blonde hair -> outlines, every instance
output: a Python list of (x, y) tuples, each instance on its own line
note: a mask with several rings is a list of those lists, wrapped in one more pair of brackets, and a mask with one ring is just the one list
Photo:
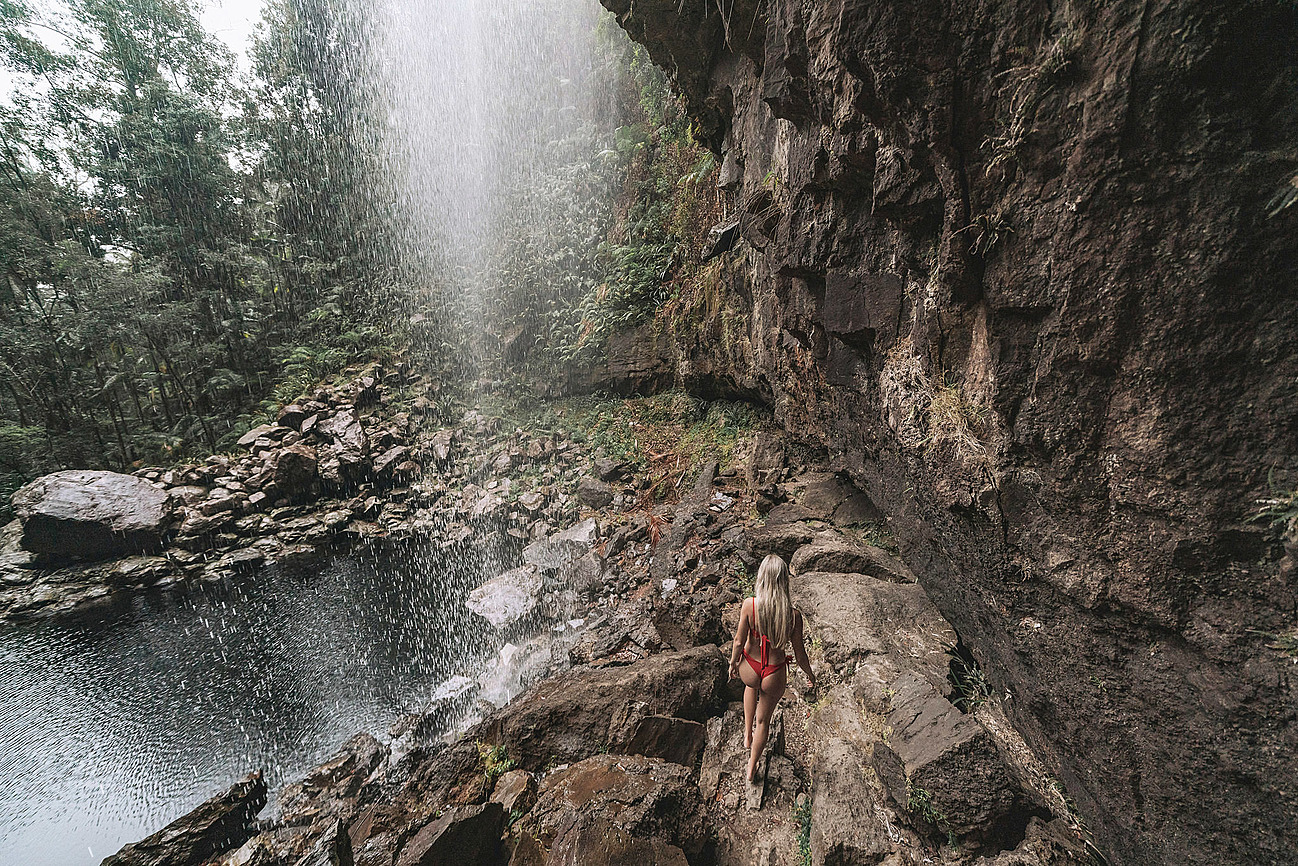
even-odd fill
[(765, 557), (758, 570), (756, 582), (754, 606), (758, 625), (774, 646), (781, 647), (790, 640), (793, 630), (793, 609), (789, 589), (789, 567), (780, 556), (772, 554)]

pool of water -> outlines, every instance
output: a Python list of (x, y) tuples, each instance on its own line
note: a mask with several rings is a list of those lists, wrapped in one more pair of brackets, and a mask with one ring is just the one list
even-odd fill
[(425, 707), (438, 686), (454, 675), (478, 676), (504, 643), (491, 627), (464, 609), (464, 594), (507, 564), (510, 552), (504, 543), (479, 540), (458, 550), (370, 550), (339, 557), (311, 571), (266, 570), (227, 584), (138, 596), (76, 617), (21, 625), (0, 625), (0, 863), (33, 866), (95, 864), (127, 843), (145, 837), (253, 769), (263, 768), (272, 791), (327, 758), (349, 735), (364, 729), (381, 735), (399, 715)]

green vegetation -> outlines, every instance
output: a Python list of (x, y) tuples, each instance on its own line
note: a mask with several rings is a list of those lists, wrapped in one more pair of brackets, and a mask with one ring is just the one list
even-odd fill
[(506, 395), (484, 405), (482, 411), (502, 417), (504, 429), (525, 428), (535, 433), (560, 432), (580, 440), (609, 457), (627, 462), (638, 474), (648, 477), (651, 497), (659, 501), (673, 500), (693, 482), (693, 475), (707, 460), (728, 461), (739, 443), (749, 436), (758, 422), (758, 412), (746, 403), (719, 401), (708, 402), (681, 392), (670, 392), (647, 397), (622, 398), (598, 394), (546, 402)]
[[(597, 27), (593, 79), (606, 87), (578, 109), (579, 120), (529, 132), (547, 151), (545, 164), (524, 177), (503, 178), (504, 214), (480, 275), (454, 274), (414, 287), (395, 248), (408, 215), (393, 206), (381, 162), (384, 114), (369, 68), (374, 28), (364, 9), (338, 0), (270, 0), (249, 53), (250, 72), (240, 72), (233, 54), (200, 25), (198, 0), (69, 0), (64, 11), (23, 0), (0, 0), (0, 62), (16, 85), (0, 109), (0, 516), (7, 520), (8, 494), (35, 475), (65, 467), (132, 468), (180, 461), (223, 449), (283, 405), (348, 365), (373, 359), (417, 361), (453, 399), (485, 328), (489, 377), (527, 367), (541, 376), (602, 357), (608, 334), (651, 320), (699, 278), (698, 250), (721, 210), (714, 157), (694, 143), (687, 115), (665, 77), (605, 14)], [(741, 410), (706, 404), (633, 408), (642, 418), (622, 430), (598, 417), (611, 401), (594, 400), (570, 413), (616, 454), (663, 469), (658, 496), (672, 495), (658, 430), (681, 434), (670, 450), (674, 473), (688, 469), (702, 452), (732, 448)], [(466, 279), (481, 281), (484, 319), (457, 325)]]
[(1292, 659), (1298, 659), (1298, 626), (1284, 633), (1278, 634), (1251, 628), (1247, 630), (1268, 640), (1266, 646)]
[(710, 229), (721, 214), (721, 199), (713, 181), (718, 167), (714, 156), (693, 142), (690, 121), (679, 98), (642, 46), (628, 42), (608, 17), (601, 24), (601, 52), (623, 71), (618, 97), (622, 119), (608, 148), (602, 152), (604, 169), (611, 165), (620, 181), (610, 220), (582, 271), (584, 279), (568, 280), (568, 292), (549, 299), (544, 326), (534, 338), (551, 364), (590, 363), (603, 357), (608, 336), (651, 320), (674, 299), (693, 293), (700, 272), (699, 253)]
[(1042, 52), (1034, 62), (1008, 69), (999, 76), (1002, 82), (998, 93), (1003, 99), (998, 131), (982, 143), (989, 156), (985, 171), (988, 176), (1007, 173), (1016, 166), (1023, 148), (1036, 129), (1034, 125), (1038, 109), (1046, 96), (1067, 79), (1074, 66), (1074, 58), (1080, 43), (1077, 31), (1066, 29)]
[(493, 789), (499, 777), (515, 768), (515, 761), (509, 757), (505, 745), (491, 746), (481, 741), (476, 741), (476, 745), (483, 768), (484, 788), (489, 791)]
[(945, 815), (938, 811), (933, 803), (931, 793), (924, 788), (916, 785), (908, 780), (907, 793), (907, 811), (920, 819), (942, 830), (946, 820)]
[(358, 24), (333, 0), (271, 3), (252, 53), (252, 77), (240, 76), (231, 52), (201, 27), (194, 0), (68, 0), (65, 13), (19, 0), (6, 0), (0, 20), (0, 61), (17, 84), (0, 111), (0, 422), (4, 443), (0, 495), (37, 473), (65, 466), (131, 467), (219, 449), (301, 388), (352, 360), (389, 355), (402, 337), (385, 313), (402, 308), (401, 297), (369, 276), (374, 251), (358, 246), (372, 217), (350, 183), (366, 166), (345, 57), (322, 53), (322, 37), (346, 37)]
[(951, 666), (951, 680), (953, 684), (955, 696), (952, 702), (961, 712), (968, 713), (973, 712), (991, 697), (991, 689), (981, 668), (972, 660), (960, 655), (953, 655)]
[(1271, 496), (1257, 500), (1255, 513), (1249, 518), (1250, 522), (1264, 522), (1271, 528), (1287, 525), (1291, 521), (1298, 517), (1298, 489), (1284, 490), (1274, 480), (1273, 470), (1268, 476), (1268, 486)]
[(801, 798), (799, 802), (795, 803), (791, 817), (798, 828), (798, 853), (802, 866), (811, 866), (812, 862), (811, 844), (812, 812), (809, 798)]

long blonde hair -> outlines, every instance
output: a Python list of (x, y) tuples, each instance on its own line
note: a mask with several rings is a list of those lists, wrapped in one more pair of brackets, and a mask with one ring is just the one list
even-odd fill
[(777, 554), (770, 554), (762, 561), (757, 574), (754, 605), (758, 625), (774, 646), (781, 647), (790, 640), (793, 629), (793, 609), (789, 589), (789, 568), (785, 561)]

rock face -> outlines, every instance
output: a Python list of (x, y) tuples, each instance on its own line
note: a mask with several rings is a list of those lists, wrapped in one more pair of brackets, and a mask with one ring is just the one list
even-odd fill
[(109, 471), (71, 470), (44, 476), (28, 484), (13, 495), (13, 507), (22, 525), (21, 544), (25, 549), (57, 560), (84, 559), (91, 560), (139, 553), (158, 548), (172, 515), (168, 493), (142, 479)]
[(522, 830), (537, 840), (542, 851), (528, 859), (532, 862), (548, 864), (590, 864), (594, 866), (617, 866), (629, 863), (677, 864), (685, 866), (687, 855), (698, 857), (706, 841), (703, 805), (688, 768), (656, 759), (630, 755), (597, 755), (548, 777)]
[(259, 773), (254, 773), (225, 792), (214, 797), (154, 835), (125, 847), (116, 854), (105, 859), (101, 866), (200, 866), (221, 852), (237, 847), (250, 836), (249, 825), (266, 803), (267, 788)]
[[(654, 744), (664, 716), (682, 722), (701, 722), (726, 700), (726, 664), (716, 646), (703, 646), (685, 652), (660, 655), (651, 662), (616, 668), (573, 671), (548, 687), (530, 692), (511, 705), (510, 711), (494, 721), (488, 739), (503, 744), (524, 769), (535, 770), (552, 761), (578, 760), (601, 748), (613, 752), (626, 752), (634, 745)], [(692, 727), (684, 725), (677, 729), (691, 736)]]
[[(681, 85), (700, 134), (721, 157), (720, 183), (730, 191), (742, 238), (720, 258), (723, 299), (714, 317), (665, 329), (647, 354), (661, 379), (666, 354), (679, 381), (770, 403), (788, 430), (820, 440), (871, 502), (887, 513), (902, 557), (990, 674), (1011, 715), (1073, 800), (1112, 864), (1285, 863), (1298, 843), (1298, 773), (1298, 705), (1283, 642), (1298, 608), (1292, 556), (1275, 533), (1247, 519), (1268, 491), (1268, 471), (1283, 491), (1298, 487), (1297, 296), (1293, 290), (1298, 207), (1267, 219), (1265, 202), (1293, 176), (1298, 135), (1298, 71), (1290, 61), (1296, 22), (1280, 3), (1067, 4), (1030, 0), (928, 4), (807, 0), (738, 1), (725, 14), (704, 3), (602, 1)], [(770, 538), (772, 547), (806, 543), (786, 535)]]

